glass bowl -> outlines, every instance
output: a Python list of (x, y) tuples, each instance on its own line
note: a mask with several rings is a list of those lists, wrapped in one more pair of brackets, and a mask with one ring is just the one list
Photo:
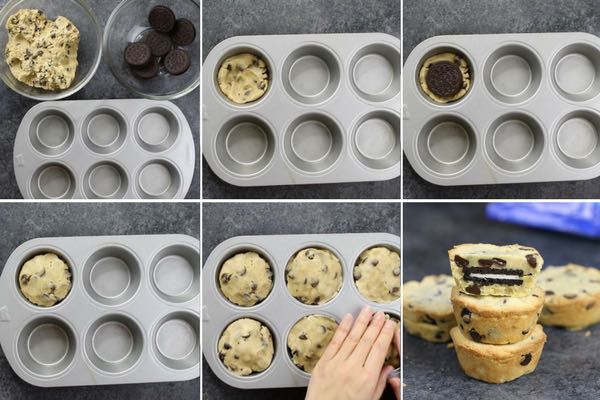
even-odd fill
[(39, 9), (49, 18), (54, 20), (59, 16), (63, 16), (69, 19), (80, 31), (80, 44), (77, 58), (79, 63), (73, 84), (68, 89), (52, 91), (31, 87), (17, 80), (12, 74), (3, 56), (0, 62), (0, 77), (8, 87), (20, 94), (29, 98), (42, 101), (57, 100), (70, 96), (84, 87), (91, 79), (95, 73), (100, 63), (102, 51), (102, 26), (86, 0), (10, 0), (0, 11), (0, 54), (4, 54), (8, 39), (8, 32), (5, 27), (9, 17), (22, 9)]
[[(123, 85), (136, 94), (143, 97), (156, 100), (167, 100), (174, 99), (184, 96), (198, 87), (200, 80), (200, 6), (198, 2), (191, 0), (124, 0), (116, 8), (111, 15), (106, 26), (104, 36), (104, 52), (106, 60), (115, 78)], [(158, 76), (151, 79), (139, 79), (134, 76), (125, 62), (123, 54), (128, 44), (139, 40), (145, 36), (151, 28), (148, 20), (148, 16), (152, 8), (157, 5), (163, 5), (172, 9), (177, 18), (186, 18), (193, 22), (196, 29), (196, 39), (190, 46), (180, 47), (189, 52), (191, 65), (187, 72), (177, 76), (168, 74), (162, 66)]]

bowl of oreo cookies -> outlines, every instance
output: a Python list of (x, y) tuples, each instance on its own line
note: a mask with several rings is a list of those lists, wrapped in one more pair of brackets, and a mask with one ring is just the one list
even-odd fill
[(115, 8), (108, 21), (104, 35), (104, 51), (109, 66), (116, 79), (123, 85), (136, 94), (149, 99), (162, 100), (176, 99), (189, 93), (198, 87), (200, 80), (200, 4), (193, 0), (125, 0)]

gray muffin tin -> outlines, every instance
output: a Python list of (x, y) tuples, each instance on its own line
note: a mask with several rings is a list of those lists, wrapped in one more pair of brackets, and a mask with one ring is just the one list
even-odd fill
[[(529, 34), (466, 35), (433, 37), (419, 44), (408, 57), (404, 69), (403, 147), (406, 156), (417, 173), (426, 180), (439, 185), (518, 183), (591, 179), (600, 176), (600, 38), (586, 33), (537, 33)], [(471, 67), (473, 87), (461, 100), (445, 105), (436, 104), (423, 93), (419, 86), (419, 69), (428, 57), (447, 50), (464, 56)]]
[[(224, 181), (239, 186), (258, 186), (371, 181), (387, 180), (400, 176), (400, 72), (401, 68), (400, 41), (393, 36), (379, 33), (355, 34), (320, 34), (298, 35), (244, 36), (230, 38), (217, 45), (206, 58), (203, 68), (203, 153), (210, 167)], [(218, 69), (226, 58), (244, 52), (253, 53), (265, 61), (268, 67), (270, 87), (263, 97), (251, 103), (239, 105), (229, 100), (220, 90), (217, 80)]]
[[(24, 380), (36, 386), (53, 387), (176, 381), (188, 380), (199, 377), (199, 325), (200, 258), (198, 239), (183, 235), (128, 236), (41, 238), (28, 241), (17, 248), (8, 259), (0, 278), (0, 342), (11, 367)], [(29, 258), (46, 252), (54, 252), (67, 262), (72, 272), (72, 289), (65, 299), (53, 307), (43, 308), (31, 303), (22, 295), (17, 278), (21, 267)]]
[(25, 115), (17, 133), (14, 148), (14, 169), (17, 182), (24, 199), (119, 199), (123, 198), (160, 199), (171, 199), (184, 198), (191, 184), (195, 165), (195, 148), (190, 126), (180, 109), (171, 102), (140, 100), (91, 100), (83, 101), (44, 102), (36, 105)]
[[(353, 277), (353, 268), (362, 252), (372, 247), (383, 246), (400, 253), (400, 238), (394, 235), (379, 233), (367, 233), (365, 234), (332, 234), (245, 236), (234, 237), (219, 244), (210, 254), (202, 271), (203, 308), (202, 313), (202, 351), (212, 371), (224, 382), (232, 386), (245, 389), (307, 386), (310, 375), (294, 365), (289, 355), (287, 344), (287, 336), (293, 325), (306, 315), (319, 314), (332, 317), (339, 323), (347, 312), (356, 316), (364, 304), (391, 314), (400, 318), (400, 299), (387, 304), (374, 303), (362, 297), (355, 285)], [(343, 275), (343, 285), (337, 296), (324, 305), (306, 305), (293, 298), (287, 290), (285, 278), (285, 268), (289, 260), (299, 251), (307, 247), (324, 248), (334, 253), (342, 264)], [(273, 338), (275, 351), (272, 363), (265, 371), (244, 377), (237, 376), (230, 372), (218, 356), (218, 342), (223, 332), (230, 323), (241, 318), (252, 318), (259, 321), (270, 329)], [(218, 276), (222, 264), (233, 255), (246, 251), (254, 251), (261, 255), (272, 267), (274, 284), (272, 291), (264, 301), (252, 307), (241, 307), (230, 302), (219, 289)]]

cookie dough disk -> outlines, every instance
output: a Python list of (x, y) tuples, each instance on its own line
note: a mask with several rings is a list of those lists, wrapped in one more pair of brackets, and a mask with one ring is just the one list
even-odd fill
[(296, 254), (286, 267), (286, 275), (287, 287), (290, 294), (304, 304), (315, 305), (324, 304), (330, 301), (340, 291), (342, 284), (342, 269), (341, 264), (337, 257), (329, 251), (324, 249), (310, 248), (302, 250)]
[(453, 328), (450, 332), (460, 365), (467, 376), (490, 383), (502, 383), (511, 381), (534, 371), (537, 365), (547, 338), (541, 325), (536, 325), (531, 334), (523, 340), (514, 344), (500, 345), (483, 344), (475, 342), (464, 336), (458, 327)]
[(220, 359), (229, 370), (233, 373), (240, 376), (246, 376), (256, 372), (261, 372), (268, 368), (272, 361), (274, 353), (274, 346), (271, 333), (268, 328), (255, 319), (244, 318), (235, 321), (228, 326), (223, 333), (218, 343), (218, 350)]
[(254, 54), (246, 53), (241, 53), (228, 58), (222, 63), (218, 73), (218, 85), (223, 94), (232, 101), (239, 104), (249, 103), (262, 97), (267, 91), (269, 84), (268, 70), (265, 62)]
[(435, 343), (444, 343), (449, 341), (450, 337), (449, 332), (450, 328), (446, 328), (420, 322), (416, 322), (404, 317), (403, 322), (404, 327), (406, 331), (410, 334), (421, 338), (424, 340)]
[[(456, 101), (465, 96), (469, 90), (471, 86), (470, 68), (466, 60), (463, 58), (453, 53), (447, 52), (432, 56), (425, 60), (419, 74), (419, 80), (420, 86), (424, 93), (436, 102), (439, 103), (444, 104)], [(426, 78), (429, 71), (430, 64), (431, 65), (440, 62), (450, 62), (458, 65), (463, 78), (463, 86), (458, 93), (449, 97), (442, 97), (437, 95), (430, 90), (427, 84)]]
[(273, 273), (271, 267), (256, 251), (237, 254), (226, 261), (221, 268), (219, 274), (219, 280), (220, 288), (222, 292), (228, 300), (235, 304), (246, 307), (252, 306), (264, 300), (269, 294), (273, 287)]
[(367, 299), (374, 302), (383, 304), (392, 302), (400, 298), (400, 256), (397, 252), (392, 251), (385, 247), (376, 247), (365, 251), (360, 255), (358, 265), (355, 266), (353, 274), (356, 285), (360, 293)]
[(290, 331), (287, 342), (288, 347), (292, 355), (292, 360), (294, 364), (308, 373), (311, 373), (333, 337), (338, 325), (332, 318), (320, 315), (310, 315), (303, 318), (294, 325)]
[(544, 292), (540, 287), (536, 287), (530, 296), (522, 297), (474, 296), (460, 293), (456, 287), (452, 291), (451, 298), (454, 308), (454, 315), (463, 334), (475, 341), (490, 344), (506, 344), (515, 343), (524, 339), (536, 325), (544, 303)]
[(539, 274), (538, 283), (545, 291), (545, 304), (539, 322), (545, 325), (560, 326), (573, 331), (584, 329), (590, 325), (600, 322), (600, 271), (595, 268), (586, 267), (574, 264), (570, 264), (560, 267), (547, 267)]
[(24, 296), (33, 304), (44, 307), (51, 307), (64, 299), (68, 294), (71, 288), (71, 274), (68, 265), (54, 253), (48, 253), (43, 255), (38, 255), (26, 262), (21, 268), (19, 274), (19, 283), (20, 289)]
[(80, 38), (80, 33), (73, 23), (64, 17), (60, 16), (54, 21), (48, 20), (41, 11), (32, 9), (23, 9), (9, 18), (6, 27), (9, 33), (8, 43), (5, 49), (6, 61), (14, 77), (19, 81), (29, 86), (53, 91), (66, 89), (70, 87), (75, 79), (78, 64), (77, 57)]
[[(391, 344), (386, 355), (385, 362), (386, 365), (391, 365), (395, 368), (400, 367), (400, 359), (398, 349), (394, 339)], [(400, 323), (398, 319), (394, 317), (390, 316), (386, 314), (386, 320), (391, 320), (395, 323), (395, 327), (394, 331), (400, 330)]]
[(404, 317), (412, 321), (436, 326), (443, 330), (447, 331), (452, 327), (456, 326), (456, 320), (453, 313), (452, 304), (450, 300), (451, 291), (454, 286), (454, 279), (446, 274), (425, 276), (421, 281), (409, 281), (403, 284), (403, 307)]
[(488, 296), (504, 296), (525, 297), (530, 295), (536, 286), (536, 279), (542, 267), (544, 260), (536, 249), (516, 244), (505, 246), (500, 246), (489, 244), (462, 244), (455, 247), (449, 251), (449, 257), (453, 277), (459, 290), (465, 294)]

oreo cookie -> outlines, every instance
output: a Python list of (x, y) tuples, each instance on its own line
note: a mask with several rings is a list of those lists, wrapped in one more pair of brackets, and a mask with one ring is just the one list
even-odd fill
[(147, 64), (141, 67), (131, 67), (132, 74), (138, 78), (143, 79), (151, 79), (158, 75), (160, 69), (160, 65), (159, 58), (152, 58), (152, 60)]
[(174, 43), (180, 46), (187, 46), (193, 43), (195, 39), (196, 35), (196, 30), (193, 23), (189, 19), (181, 18), (176, 21), (174, 29), (171, 33), (171, 37)]
[(459, 66), (456, 64), (449, 61), (439, 61), (429, 65), (426, 77), (427, 86), (431, 92), (440, 97), (451, 97), (457, 95), (463, 87), (463, 76)]
[(174, 12), (170, 8), (165, 6), (160, 5), (154, 7), (151, 11), (149, 15), (149, 23), (156, 31), (166, 33), (170, 32), (175, 26), (176, 18)]
[(170, 37), (166, 34), (155, 31), (151, 31), (145, 39), (145, 43), (149, 45), (152, 53), (152, 56), (157, 57), (163, 57), (167, 55), (172, 48), (172, 42)]
[(165, 57), (164, 62), (165, 69), (172, 75), (181, 75), (189, 69), (190, 65), (190, 59), (188, 53), (185, 51), (180, 49), (176, 49), (169, 52), (169, 54)]
[(152, 52), (149, 45), (145, 43), (140, 42), (136, 42), (128, 45), (124, 52), (124, 58), (126, 63), (131, 66), (135, 67), (139, 67), (143, 66), (147, 64), (151, 61), (152, 56)]

